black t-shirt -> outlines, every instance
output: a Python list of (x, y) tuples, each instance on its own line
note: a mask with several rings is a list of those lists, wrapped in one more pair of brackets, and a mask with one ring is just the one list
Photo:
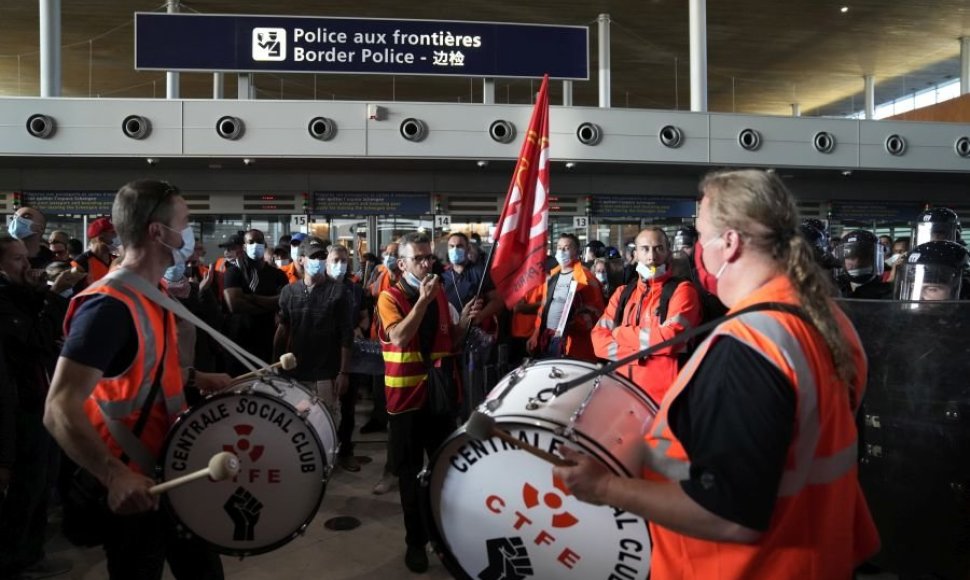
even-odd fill
[(682, 489), (695, 501), (709, 511), (727, 520), (755, 530), (766, 530), (769, 525), (794, 428), (796, 401), (795, 389), (781, 371), (757, 351), (730, 337), (719, 337), (711, 347), (685, 390), (673, 403), (669, 411), (669, 423), (673, 432), (681, 442), (691, 462), (689, 479), (681, 482)]
[(37, 256), (28, 259), (31, 266), (31, 268), (38, 269), (44, 268), (52, 262), (54, 261), (54, 255), (52, 251), (46, 247), (42, 246), (39, 249)]
[(224, 276), (224, 289), (240, 288), (245, 295), (274, 296), (279, 295), (281, 289), (289, 283), (285, 273), (267, 264), (261, 260), (257, 262), (246, 257), (249, 262), (251, 267), (256, 270), (259, 279), (254, 292), (250, 286), (249, 281), (243, 273), (242, 269), (234, 264), (228, 264)]
[(352, 290), (346, 284), (328, 280), (309, 289), (302, 280), (284, 287), (280, 296), (280, 321), (287, 326), (289, 331), (287, 349), (297, 357), (297, 367), (290, 375), (299, 380), (322, 380), (334, 378), (340, 369), (341, 361), (341, 348), (350, 348), (353, 344), (354, 311)]
[(457, 311), (461, 312), (465, 304), (473, 299), (481, 284), (483, 298), (495, 288), (489, 273), (485, 271), (484, 264), (480, 263), (466, 264), (460, 274), (451, 267), (444, 271), (442, 275), (442, 286), (450, 303), (454, 306)]
[(71, 321), (69, 334), (60, 355), (81, 364), (101, 370), (105, 377), (117, 377), (129, 368), (137, 355), (138, 343), (137, 332), (127, 306), (116, 298), (102, 294), (89, 297), (78, 307)]

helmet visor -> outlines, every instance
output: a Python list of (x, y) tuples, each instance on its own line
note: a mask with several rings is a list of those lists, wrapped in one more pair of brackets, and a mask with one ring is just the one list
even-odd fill
[(908, 263), (901, 267), (895, 289), (895, 298), (899, 300), (922, 301), (957, 300), (960, 294), (961, 278), (960, 271), (950, 266), (938, 264), (914, 264)]

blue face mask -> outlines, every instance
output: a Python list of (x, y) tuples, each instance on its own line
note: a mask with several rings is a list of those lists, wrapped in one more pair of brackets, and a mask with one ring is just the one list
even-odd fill
[(335, 279), (339, 279), (345, 275), (347, 270), (347, 264), (343, 262), (337, 262), (328, 264), (328, 274), (331, 278)]
[(404, 272), (404, 280), (411, 286), (416, 289), (420, 287), (421, 281), (417, 276), (409, 272)]
[[(173, 261), (173, 267), (181, 267), (183, 271), (187, 260), (194, 252), (195, 244), (194, 231), (190, 225), (179, 232), (182, 238), (182, 246), (177, 248), (161, 242), (172, 251)], [(165, 228), (173, 231), (177, 231), (165, 224), (160, 224)]]
[(247, 255), (250, 259), (256, 260), (260, 260), (264, 257), (265, 249), (265, 244), (259, 243), (252, 243), (250, 244), (245, 244), (245, 251)]
[(11, 236), (17, 239), (22, 240), (37, 233), (33, 231), (34, 222), (21, 216), (15, 216), (10, 222), (8, 226), (8, 231)]
[(398, 257), (391, 255), (385, 255), (383, 258), (383, 265), (389, 270), (394, 271), (397, 267)]
[(448, 248), (448, 258), (451, 263), (460, 265), (464, 263), (466, 258), (466, 252), (464, 248), (458, 247)]
[(307, 259), (305, 263), (305, 269), (306, 273), (313, 277), (319, 275), (323, 270), (324, 264), (324, 260), (318, 259)]
[(555, 257), (560, 267), (564, 269), (569, 266), (573, 262), (571, 252), (567, 251), (556, 251)]
[(176, 264), (166, 269), (163, 276), (166, 281), (170, 283), (175, 283), (184, 279), (185, 269), (184, 261), (182, 264)]

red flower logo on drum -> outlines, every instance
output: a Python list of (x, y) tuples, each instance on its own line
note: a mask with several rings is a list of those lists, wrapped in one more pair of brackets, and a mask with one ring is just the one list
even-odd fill
[(264, 449), (264, 445), (252, 445), (248, 437), (253, 432), (253, 426), (244, 424), (234, 425), (233, 429), (239, 437), (234, 445), (223, 445), (223, 450), (238, 455), (246, 453), (251, 461), (255, 462), (263, 455)]
[[(563, 506), (565, 497), (571, 495), (564, 483), (558, 477), (553, 477), (553, 485), (554, 489), (542, 494), (541, 499), (539, 490), (529, 483), (525, 483), (523, 487), (523, 500), (527, 508), (532, 508), (538, 506), (540, 501), (547, 507), (555, 512)], [(578, 523), (578, 519), (569, 512), (564, 510), (553, 514), (552, 519), (552, 526), (556, 528), (566, 528), (574, 525)]]

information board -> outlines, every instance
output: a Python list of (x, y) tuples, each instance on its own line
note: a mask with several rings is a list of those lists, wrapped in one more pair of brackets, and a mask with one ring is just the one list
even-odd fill
[(696, 200), (692, 198), (631, 196), (611, 195), (593, 195), (591, 205), (592, 215), (599, 217), (661, 218), (688, 218), (696, 215)]
[(842, 222), (847, 221), (852, 221), (868, 223), (873, 222), (899, 222), (908, 223), (913, 221), (921, 209), (919, 204), (911, 202), (880, 202), (858, 201), (832, 201), (831, 206), (831, 213), (832, 219)]
[(234, 15), (142, 13), (135, 13), (135, 69), (140, 70), (219, 71), (232, 72), (302, 72), (413, 75), (453, 75), (467, 77), (517, 77), (538, 78), (546, 74), (555, 79), (589, 80), (589, 27), (451, 21)]
[(362, 216), (367, 215), (390, 216), (411, 216), (426, 215), (431, 213), (431, 206), (430, 193), (368, 192), (351, 192), (313, 191), (313, 213), (319, 215), (341, 215)]
[(116, 192), (112, 191), (65, 192), (39, 191), (24, 191), (23, 196), (23, 204), (29, 206), (37, 208), (46, 214), (63, 215), (110, 215)]

